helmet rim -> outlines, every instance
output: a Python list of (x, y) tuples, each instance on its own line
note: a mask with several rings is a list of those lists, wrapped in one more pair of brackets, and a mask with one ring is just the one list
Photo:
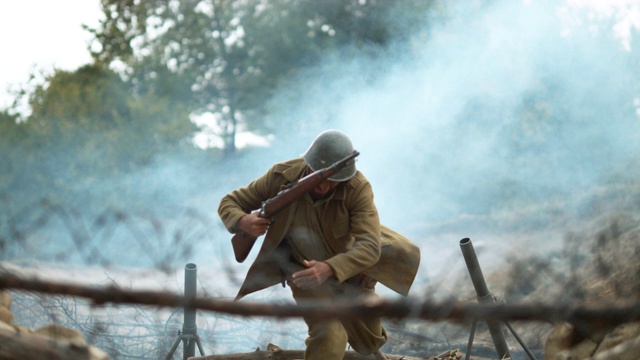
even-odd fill
[[(351, 154), (354, 150), (351, 140), (345, 133), (334, 129), (330, 129), (322, 132), (317, 136), (302, 156), (306, 164), (311, 170), (316, 171), (329, 166), (336, 162), (341, 160)], [(327, 179), (340, 182), (346, 181), (355, 176), (357, 170), (354, 161)]]

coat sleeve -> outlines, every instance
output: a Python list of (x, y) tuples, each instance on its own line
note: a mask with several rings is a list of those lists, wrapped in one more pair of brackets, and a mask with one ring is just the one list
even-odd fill
[(246, 214), (261, 207), (262, 202), (277, 194), (279, 187), (276, 178), (277, 166), (273, 166), (263, 175), (242, 188), (234, 190), (222, 198), (218, 207), (218, 213), (225, 227), (230, 233), (234, 233), (238, 230), (236, 226), (240, 218)]

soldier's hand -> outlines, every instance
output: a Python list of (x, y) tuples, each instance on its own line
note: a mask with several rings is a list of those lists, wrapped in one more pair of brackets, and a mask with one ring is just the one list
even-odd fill
[(335, 275), (334, 270), (326, 263), (313, 260), (309, 261), (305, 260), (302, 264), (307, 267), (307, 269), (298, 271), (292, 275), (292, 280), (295, 286), (304, 289), (311, 289), (321, 285), (327, 281), (331, 277)]
[(258, 237), (262, 235), (267, 231), (269, 227), (270, 221), (269, 219), (259, 217), (259, 213), (260, 212), (256, 211), (249, 214), (242, 216), (238, 222), (237, 227), (244, 232), (249, 234), (254, 237)]

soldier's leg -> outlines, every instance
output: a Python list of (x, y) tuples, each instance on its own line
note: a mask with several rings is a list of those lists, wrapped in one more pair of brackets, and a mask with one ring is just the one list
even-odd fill
[[(343, 326), (348, 336), (348, 342), (355, 351), (363, 355), (373, 354), (382, 346), (387, 342), (387, 333), (383, 326), (379, 317), (357, 317), (359, 318), (343, 319), (342, 322)], [(373, 298), (379, 298), (375, 291), (375, 282), (371, 282), (364, 286), (357, 282), (344, 282), (341, 287), (341, 296), (356, 301)]]
[(365, 319), (359, 319), (343, 320), (342, 323), (343, 327), (348, 335), (348, 342), (355, 351), (363, 355), (368, 355), (374, 353), (387, 342), (387, 336), (386, 331), (382, 325), (380, 318), (369, 318)]
[[(305, 341), (306, 345), (305, 360), (342, 360), (346, 349), (348, 337), (343, 325), (338, 319), (316, 318), (303, 318), (308, 327), (308, 336)], [(313, 302), (321, 301), (331, 303), (334, 291), (326, 284), (314, 289), (307, 290), (298, 288), (294, 285), (289, 283), (294, 298), (298, 304), (304, 303), (305, 299)]]
[(347, 339), (347, 334), (340, 321), (332, 319), (325, 320), (309, 319), (304, 319), (308, 327), (308, 336), (305, 341), (306, 347), (304, 360), (342, 360), (346, 351)]

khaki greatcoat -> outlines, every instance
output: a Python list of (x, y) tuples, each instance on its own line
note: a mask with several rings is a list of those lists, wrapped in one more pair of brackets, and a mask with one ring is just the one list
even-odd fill
[[(340, 183), (331, 199), (326, 203), (320, 220), (323, 228), (323, 238), (336, 255), (324, 261), (334, 269), (336, 279), (341, 282), (362, 273), (367, 275), (402, 295), (407, 296), (416, 275), (420, 259), (420, 249), (403, 236), (384, 226), (380, 225), (377, 211), (373, 201), (373, 192), (370, 184), (363, 174), (357, 171), (355, 176), (344, 182)], [(235, 190), (223, 197), (218, 208), (218, 212), (226, 228), (232, 233), (236, 232), (236, 225), (241, 217), (250, 211), (260, 208), (262, 202), (274, 196), (289, 184), (301, 178), (306, 166), (302, 158), (297, 158), (273, 166), (264, 175), (242, 188)], [(282, 282), (281, 259), (278, 258), (276, 250), (281, 243), (289, 227), (296, 206), (295, 202), (276, 215), (266, 234), (260, 250), (249, 270), (236, 298), (239, 299), (248, 294)]]

